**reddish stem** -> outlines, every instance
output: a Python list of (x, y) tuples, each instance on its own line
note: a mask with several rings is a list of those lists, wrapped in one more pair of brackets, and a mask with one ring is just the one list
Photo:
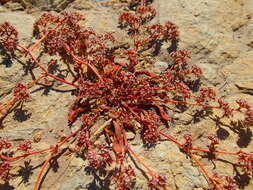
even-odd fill
[(47, 74), (45, 75), (52, 77), (50, 78), (54, 78), (54, 79), (66, 84), (76, 87), (78, 87), (78, 85), (67, 81), (52, 74), (48, 72), (48, 70), (42, 65), (41, 65), (35, 57), (30, 50), (23, 46), (19, 44), (17, 46), (24, 50), (24, 51), (28, 53), (37, 66), (38, 66)]
[(46, 161), (45, 161), (40, 171), (35, 184), (33, 190), (37, 190), (39, 185), (40, 179), (47, 165), (52, 158), (53, 153), (52, 152)]
[[(211, 151), (209, 149), (197, 148), (191, 148), (191, 150), (199, 151), (204, 152), (210, 153), (211, 152), (219, 153), (223, 154), (234, 155), (238, 155), (238, 152), (231, 152), (219, 150), (215, 150)], [(163, 136), (167, 138), (169, 140), (175, 143), (180, 147), (182, 147), (183, 144), (178, 141), (178, 140), (171, 136), (161, 131), (159, 133)], [(253, 156), (253, 153), (247, 153), (252, 156)]]
[(219, 186), (219, 190), (225, 189), (223, 187), (216, 183), (216, 182), (209, 174), (202, 163), (201, 162), (195, 155), (191, 154), (190, 153), (191, 158), (195, 161), (200, 168), (203, 174), (206, 176), (207, 180), (211, 181), (211, 182), (214, 186), (216, 190), (217, 185)]
[(156, 101), (168, 103), (182, 104), (191, 105), (200, 106), (208, 108), (214, 108), (218, 109), (221, 107), (217, 106), (213, 106), (204, 104), (196, 103), (189, 102), (183, 101), (179, 101), (167, 99), (163, 99), (151, 98), (147, 98), (143, 100), (150, 101)]
[(60, 21), (60, 23), (55, 26), (52, 30), (48, 31), (39, 39), (29, 48), (29, 52), (30, 50), (31, 52), (35, 49), (36, 49), (39, 44), (53, 31), (57, 30), (63, 23), (63, 21), (67, 20), (65, 19), (67, 18), (63, 19), (64, 20)]
[(169, 140), (175, 143), (180, 147), (183, 145), (173, 137), (169, 135), (164, 133), (165, 132), (160, 131), (159, 133), (163, 136), (167, 138)]
[(71, 134), (60, 142), (55, 145), (56, 146), (51, 146), (47, 148), (40, 150), (32, 152), (27, 153), (19, 156), (13, 157), (8, 157), (1, 155), (0, 156), (1, 159), (4, 160), (8, 161), (12, 161), (22, 158), (32, 155), (42, 153), (50, 150), (54, 152), (56, 152), (56, 150), (71, 138), (77, 134), (79, 131), (80, 133), (81, 128), (79, 128), (79, 129), (75, 131), (75, 132)]
[(28, 89), (32, 87), (34, 85), (40, 80), (46, 77), (47, 75), (46, 74), (42, 74), (41, 76), (34, 80), (29, 83), (28, 83), (27, 87)]
[[(11, 99), (6, 103), (0, 107), (0, 114), (2, 111), (3, 110), (9, 109), (7, 108), (10, 107), (15, 104), (15, 103), (17, 99), (14, 97)], [(6, 113), (2, 113), (2, 115), (6, 115)]]
[(36, 154), (41, 153), (48, 151), (52, 149), (52, 147), (48, 147), (50, 148), (47, 148), (37, 151), (27, 153), (19, 156), (11, 157), (7, 157), (3, 155), (0, 155), (0, 157), (2, 160), (9, 161), (13, 161), (18, 159), (27, 157), (28, 156)]
[(96, 75), (100, 80), (100, 81), (104, 83), (104, 81), (100, 74), (99, 73), (96, 67), (95, 67), (91, 64), (80, 59), (76, 57), (73, 53), (72, 51), (71, 54), (71, 55), (76, 62), (80, 64), (84, 64), (88, 66)]
[(158, 175), (152, 170), (150, 168), (136, 153), (131, 149), (129, 145), (127, 145), (127, 148), (129, 152), (130, 153), (145, 167), (150, 175), (150, 176), (155, 177)]

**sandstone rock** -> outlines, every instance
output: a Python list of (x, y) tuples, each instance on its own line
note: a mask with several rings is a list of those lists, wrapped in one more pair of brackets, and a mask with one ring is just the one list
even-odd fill
[[(253, 69), (253, 51), (248, 51), (248, 52), (241, 53), (239, 57), (235, 59), (235, 61), (231, 64), (224, 66), (222, 70), (220, 71), (224, 74), (228, 81), (235, 83), (244, 82), (245, 86), (253, 81), (253, 77), (252, 73)], [(242, 83), (241, 85), (243, 85)]]
[(19, 34), (19, 38), (21, 41), (30, 39), (32, 36), (33, 28), (33, 24), (35, 20), (35, 18), (31, 15), (29, 15), (23, 12), (9, 12), (1, 13), (0, 11), (0, 23), (6, 22), (7, 21), (14, 25), (17, 30)]
[(127, 131), (126, 136), (128, 140), (133, 140), (134, 139), (136, 135), (132, 132), (128, 132)]
[(40, 8), (47, 10), (51, 9), (62, 10), (66, 8), (66, 7), (70, 5), (69, 4), (73, 2), (75, 0), (27, 0), (27, 2), (28, 2), (34, 6)]
[(18, 128), (3, 132), (1, 130), (0, 136), (3, 137), (8, 137), (9, 140), (14, 141), (21, 141), (29, 139), (31, 139), (32, 134), (36, 131), (38, 130), (42, 130), (43, 129), (42, 127), (34, 126), (29, 126), (27, 127), (18, 129)]
[(88, 1), (78, 0), (77, 1), (73, 1), (75, 2), (71, 5), (74, 9), (80, 10), (84, 10), (82, 9), (88, 10), (95, 7), (93, 5), (91, 2)]
[(43, 132), (41, 131), (35, 131), (35, 133), (33, 135), (33, 142), (37, 143), (41, 141), (43, 134)]
[(20, 11), (26, 9), (24, 8), (26, 7), (22, 6), (23, 5), (17, 2), (9, 2), (5, 4), (5, 7), (13, 11)]
[(168, 67), (168, 63), (160, 61), (158, 61), (154, 63), (154, 69), (153, 67), (152, 71), (158, 74), (160, 74), (165, 71)]
[(3, 6), (0, 6), (0, 13), (5, 12), (8, 10)]
[[(242, 98), (253, 104), (252, 95), (240, 93), (235, 85), (247, 88), (252, 88), (253, 78), (252, 74), (253, 68), (253, 31), (253, 1), (233, 0), (197, 0), (193, 1), (183, 0), (160, 0), (154, 2), (158, 10), (158, 21), (162, 23), (169, 20), (178, 25), (181, 32), (181, 37), (178, 48), (186, 48), (192, 52), (192, 61), (203, 69), (205, 79), (209, 84), (218, 85), (226, 84), (221, 90), (225, 89), (226, 100), (233, 105), (237, 98)], [(67, 125), (68, 108), (74, 99), (69, 92), (59, 92), (45, 89), (41, 86), (37, 86), (31, 89), (32, 101), (25, 103), (26, 108), (31, 115), (29, 120), (22, 122), (13, 120), (13, 114), (8, 115), (4, 123), (6, 127), (1, 131), (0, 136), (7, 137), (11, 140), (31, 139), (38, 131), (43, 131), (43, 140), (35, 144), (36, 150), (42, 149), (56, 143), (55, 135), (61, 133), (66, 135), (81, 125), (80, 121), (71, 130)], [(133, 142), (129, 143), (133, 150), (152, 168), (157, 172), (165, 175), (168, 179), (169, 189), (200, 190), (207, 186), (207, 182), (203, 175), (196, 165), (172, 142), (164, 141), (148, 150), (144, 148), (136, 138), (133, 133), (127, 134), (130, 139), (134, 138)], [(80, 189), (97, 189), (96, 180), (84, 170), (87, 162), (75, 157), (70, 158), (64, 155), (59, 160), (59, 172), (54, 173), (50, 171), (43, 184), (42, 188), (48, 189), (51, 184), (57, 184), (53, 187), (60, 190)], [(78, 10), (85, 15), (87, 21), (86, 26), (91, 27), (100, 32), (117, 30), (117, 12), (121, 8), (111, 10), (109, 2), (105, 8), (97, 6), (90, 1), (75, 1), (72, 5), (72, 1), (64, 0), (46, 1), (38, 0), (34, 1), (30, 0), (37, 7), (49, 9), (62, 9), (69, 6)], [(206, 147), (206, 135), (218, 131), (214, 121), (208, 121), (194, 125), (193, 123), (183, 124), (191, 121), (192, 115), (188, 114), (175, 114), (175, 119), (180, 120), (180, 125), (169, 127), (169, 134), (183, 142), (183, 134), (192, 133), (194, 141), (194, 146)], [(18, 28), (21, 40), (31, 39), (32, 34), (32, 26), (35, 18), (22, 12), (9, 12), (4, 8), (0, 7), (0, 22), (9, 21)], [(10, 95), (14, 84), (19, 81), (27, 82), (20, 64), (14, 64), (10, 67), (0, 64), (0, 96)], [(228, 136), (222, 140), (220, 147), (223, 150), (240, 150), (236, 142), (240, 138), (227, 128)], [(218, 162), (218, 167), (214, 170), (210, 162), (203, 159), (201, 160), (211, 173), (220, 172), (225, 175), (234, 175), (232, 166)], [(147, 190), (146, 180), (141, 171), (137, 169), (137, 181), (135, 189)], [(166, 50), (163, 57), (154, 64), (157, 74), (165, 70), (167, 66), (166, 58), (167, 54)], [(32, 175), (28, 184), (18, 188), (20, 189), (31, 189), (36, 179), (39, 168)], [(252, 141), (244, 150), (251, 152), (253, 145)], [(36, 159), (41, 163), (46, 157), (39, 155)], [(214, 114), (222, 115), (222, 110), (214, 110)], [(251, 190), (253, 185), (251, 181), (246, 190)], [(144, 170), (140, 164), (136, 161), (136, 166)], [(230, 120), (228, 118), (224, 123), (229, 124)], [(52, 133), (48, 133), (48, 129), (52, 129)], [(67, 86), (61, 85), (60, 90)], [(60, 150), (69, 145), (65, 144)], [(4, 60), (1, 56), (0, 63)], [(47, 62), (46, 58), (41, 61)], [(70, 146), (71, 151), (75, 149)], [(15, 183), (19, 184), (21, 179)], [(234, 159), (232, 163), (237, 163)]]
[[(178, 1), (176, 0), (167, 1), (165, 0), (155, 1), (155, 5), (158, 10), (158, 16), (157, 21), (163, 23), (168, 20), (169, 20), (179, 25), (180, 35), (179, 49), (185, 48), (192, 53), (192, 61), (206, 69), (208, 69), (207, 74), (204, 72), (206, 79), (211, 79), (208, 81), (216, 81), (215, 84), (222, 80), (222, 76), (214, 75), (221, 64), (226, 65), (230, 64), (242, 53), (248, 51), (247, 43), (251, 47), (251, 38), (249, 37), (252, 30), (252, 21), (251, 16), (253, 7), (252, 2), (248, 1), (247, 2), (240, 0), (241, 1), (212, 0), (214, 1), (202, 0), (191, 1), (183, 0)], [(248, 31), (249, 36), (244, 34)], [(211, 66), (212, 63), (218, 66)]]

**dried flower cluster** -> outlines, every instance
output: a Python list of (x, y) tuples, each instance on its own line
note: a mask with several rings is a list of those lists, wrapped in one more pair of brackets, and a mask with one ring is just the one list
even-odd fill
[(7, 22), (6, 22), (0, 25), (0, 47), (4, 48), (6, 51), (11, 52), (14, 50), (18, 40), (18, 33), (14, 27), (12, 26)]

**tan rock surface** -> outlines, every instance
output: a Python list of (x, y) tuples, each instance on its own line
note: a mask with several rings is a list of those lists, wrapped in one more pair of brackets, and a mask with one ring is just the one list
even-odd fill
[[(159, 15), (156, 20), (162, 23), (169, 20), (178, 25), (181, 33), (179, 48), (185, 48), (192, 52), (192, 61), (202, 68), (204, 72), (204, 83), (219, 89), (222, 96), (230, 103), (234, 105), (237, 98), (244, 98), (253, 106), (253, 94), (242, 92), (237, 86), (253, 90), (253, 0), (196, 0), (192, 1), (186, 0), (158, 0), (154, 3)], [(61, 84), (56, 90), (49, 90), (38, 87), (32, 88), (32, 99), (24, 105), (22, 118), (22, 122), (16, 118), (15, 112), (11, 113), (4, 121), (4, 129), (0, 132), (0, 136), (7, 137), (18, 142), (23, 139), (35, 137), (39, 142), (34, 145), (36, 150), (50, 146), (59, 140), (61, 134), (69, 134), (71, 129), (67, 127), (67, 117), (68, 108), (73, 100), (71, 92), (58, 93), (57, 89), (66, 88)], [(170, 142), (161, 142), (155, 147), (148, 150), (139, 145), (138, 142), (132, 142), (134, 150), (155, 170), (167, 176), (171, 190), (202, 190), (209, 185), (196, 165), (180, 151), (176, 145)], [(173, 113), (173, 117), (178, 118), (175, 122), (177, 127), (170, 126), (169, 133), (173, 136), (183, 141), (182, 135), (189, 133), (193, 134), (195, 146), (206, 147), (207, 135), (211, 133), (220, 134), (221, 142), (220, 149), (224, 150), (235, 151), (243, 150), (252, 152), (253, 143), (251, 139), (252, 131), (246, 131), (234, 132), (226, 126), (217, 127), (215, 121), (207, 117), (205, 121), (194, 122), (188, 112), (184, 113)], [(95, 189), (100, 181), (96, 181), (85, 169), (88, 161), (81, 162), (81, 159), (71, 155), (65, 155), (58, 160), (59, 165), (58, 172), (50, 171), (43, 184), (42, 189), (68, 190)], [(117, 24), (117, 13), (121, 11), (125, 4), (120, 4), (119, 0), (105, 6), (105, 2), (89, 1), (85, 2), (75, 1), (66, 8), (70, 10), (76, 9), (86, 15), (87, 20), (86, 24), (101, 32), (108, 31), (118, 31)], [(22, 66), (13, 60), (12, 67), (8, 67), (4, 64), (0, 64), (0, 103), (11, 97), (11, 91), (15, 83), (29, 79), (22, 70)], [(30, 41), (33, 23), (40, 13), (29, 15), (22, 12), (12, 12), (0, 6), (0, 22), (9, 21), (16, 26), (22, 40)], [(234, 175), (232, 164), (221, 162), (212, 163), (206, 158), (201, 159), (210, 172), (217, 172), (227, 175)], [(35, 168), (28, 183), (22, 183), (16, 190), (23, 190), (32, 189), (40, 168)], [(146, 180), (143, 176), (141, 170), (138, 170), (136, 189), (147, 190)], [(34, 158), (38, 166), (47, 155), (47, 154)], [(248, 190), (253, 189), (253, 183), (250, 179), (243, 189)], [(38, 1), (33, 5), (41, 7), (45, 5), (46, 1)], [(240, 147), (237, 142), (249, 140), (248, 144)], [(16, 186), (23, 180), (20, 176), (12, 184)], [(220, 111), (214, 111), (214, 115), (221, 115)], [(0, 56), (0, 63), (4, 62), (4, 58)], [(243, 134), (248, 135), (248, 139), (244, 139)], [(225, 125), (231, 120), (224, 120)], [(230, 162), (237, 162), (234, 158)], [(100, 189), (106, 188), (102, 186)]]

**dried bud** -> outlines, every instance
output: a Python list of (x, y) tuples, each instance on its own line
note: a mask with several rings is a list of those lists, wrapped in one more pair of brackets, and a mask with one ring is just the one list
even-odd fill
[(33, 143), (29, 140), (25, 140), (23, 143), (19, 144), (18, 149), (26, 153), (29, 153), (30, 149), (32, 148), (31, 143)]
[(185, 136), (184, 134), (184, 138), (186, 142), (181, 146), (183, 147), (181, 147), (184, 152), (189, 153), (191, 152), (192, 148), (192, 136), (190, 134), (186, 134)]
[(16, 99), (21, 100), (28, 100), (26, 99), (30, 98), (30, 93), (29, 95), (27, 87), (20, 83), (18, 83), (14, 88), (14, 95)]
[(236, 102), (238, 105), (239, 106), (237, 110), (240, 111), (242, 110), (240, 109), (245, 109), (249, 110), (250, 109), (250, 105), (249, 105), (247, 101), (246, 103), (246, 101), (242, 99), (238, 99), (237, 101), (236, 99)]
[(212, 143), (208, 146), (210, 151), (213, 152), (215, 151), (216, 147), (216, 145), (220, 144), (219, 143), (218, 139), (216, 135), (212, 134), (213, 135), (209, 135), (208, 138), (211, 142)]
[(248, 126), (252, 126), (253, 124), (253, 110), (247, 110), (245, 114), (245, 117), (244, 124)]
[(159, 175), (159, 176), (154, 177), (150, 180), (148, 182), (148, 186), (152, 189), (157, 189), (163, 187), (165, 187), (166, 183), (166, 177), (162, 176)]
[(233, 109), (229, 107), (228, 103), (225, 103), (223, 99), (218, 99), (219, 106), (222, 110), (223, 109), (224, 112), (223, 117), (226, 116), (224, 117), (228, 117), (233, 116), (233, 112), (234, 110)]
[(0, 24), (0, 47), (2, 46), (6, 51), (13, 52), (16, 47), (18, 39), (18, 33), (14, 27), (7, 22), (4, 22), (6, 23)]

